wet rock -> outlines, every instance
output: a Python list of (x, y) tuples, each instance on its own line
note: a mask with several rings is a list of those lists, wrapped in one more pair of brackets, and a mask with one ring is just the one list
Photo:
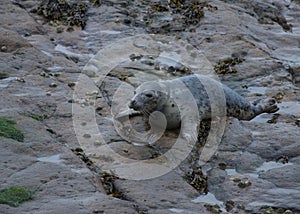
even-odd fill
[(272, 169), (260, 174), (260, 178), (267, 180), (273, 183), (279, 188), (284, 188), (295, 189), (295, 190), (299, 188), (299, 166), (287, 165), (289, 166), (283, 166), (284, 170), (280, 168)]
[[(193, 198), (197, 196), (198, 192), (185, 182), (183, 180), (178, 174), (172, 172), (158, 178), (141, 181), (124, 181), (120, 180), (116, 183), (123, 192), (128, 197), (135, 201), (139, 204), (143, 204), (144, 206), (149, 207), (149, 213), (154, 212), (158, 209), (166, 210), (174, 209), (183, 210), (188, 213), (190, 212), (193, 213), (201, 212), (205, 213), (204, 208), (196, 204), (191, 202)], [(148, 194), (144, 194), (144, 188), (148, 188), (151, 187), (147, 193)], [(180, 187), (181, 191), (179, 192), (176, 190)], [(155, 191), (150, 191), (151, 188)]]
[(4, 0), (2, 6), (1, 4), (0, 9), (2, 16), (3, 20), (1, 24), (1, 27), (5, 28), (7, 30), (11, 30), (15, 32), (21, 36), (28, 34), (28, 33), (33, 34), (43, 34), (45, 33), (43, 27), (37, 23), (29, 13), (19, 4), (15, 4), (7, 0)]
[(248, 173), (255, 172), (258, 167), (262, 165), (264, 161), (262, 158), (255, 154), (247, 152), (242, 152), (239, 157), (236, 159), (235, 164), (237, 172), (244, 173)]
[(281, 6), (277, 1), (277, 4), (269, 2), (246, 2), (238, 0), (236, 1), (225, 1), (229, 3), (234, 3), (242, 7), (247, 8), (250, 14), (258, 19), (259, 24), (273, 24), (274, 22), (279, 24), (283, 29), (290, 32), (292, 27), (288, 24), (286, 19), (282, 13), (281, 8), (282, 4)]
[(32, 45), (25, 39), (17, 33), (13, 31), (8, 30), (3, 28), (0, 28), (0, 43), (1, 51), (4, 52), (12, 52), (18, 49), (26, 47), (31, 47)]
[(299, 87), (300, 85), (300, 66), (291, 66), (293, 67), (289, 67), (289, 71), (292, 75), (293, 79), (293, 83), (297, 86)]
[(251, 144), (252, 139), (251, 132), (241, 124), (238, 120), (234, 119), (232, 119), (227, 122), (226, 130), (223, 137), (222, 142), (222, 144), (220, 144), (219, 149), (221, 151), (228, 151), (232, 152), (236, 151), (240, 151), (247, 147), (247, 145)]
[[(285, 127), (278, 125), (269, 125), (271, 126), (258, 126), (252, 130), (254, 131), (254, 139), (250, 146), (249, 146), (247, 150), (248, 152), (255, 153), (261, 157), (266, 159), (275, 161), (277, 157), (283, 155), (287, 155), (293, 157), (299, 156), (299, 152), (296, 149), (297, 145), (297, 141), (291, 133), (293, 133), (299, 128), (294, 126), (289, 125), (285, 125)], [(288, 134), (282, 135), (283, 129)], [(267, 134), (268, 132), (272, 132), (272, 137)], [(259, 143), (264, 141), (264, 144)], [(282, 139), (279, 142), (278, 139)], [(259, 127), (259, 131), (257, 128)], [(268, 135), (268, 137), (265, 136)]]
[(0, 79), (4, 79), (9, 77), (10, 76), (6, 73), (0, 73)]
[(217, 198), (226, 198), (228, 193), (225, 192), (223, 188), (223, 185), (226, 178), (226, 172), (223, 170), (217, 168), (213, 168), (207, 172), (208, 180), (208, 189), (211, 193), (212, 191), (216, 197)]

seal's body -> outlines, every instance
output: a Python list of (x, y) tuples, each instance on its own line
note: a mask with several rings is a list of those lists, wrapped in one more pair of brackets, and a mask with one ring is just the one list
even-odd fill
[[(269, 99), (256, 105), (250, 103), (244, 98), (234, 91), (221, 83), (211, 78), (201, 75), (191, 75), (170, 80), (153, 82), (146, 82), (140, 85), (135, 91), (135, 95), (132, 99), (128, 107), (148, 117), (154, 112), (159, 112), (163, 114), (167, 122), (166, 129), (175, 129), (181, 126), (183, 135), (186, 133), (197, 132), (197, 127), (202, 119), (206, 119), (216, 117), (228, 116), (237, 118), (241, 120), (249, 120), (262, 113), (272, 113), (278, 110), (274, 99)], [(196, 135), (191, 137), (189, 133), (185, 138), (191, 138), (195, 139)], [(156, 124), (160, 124), (159, 120)]]

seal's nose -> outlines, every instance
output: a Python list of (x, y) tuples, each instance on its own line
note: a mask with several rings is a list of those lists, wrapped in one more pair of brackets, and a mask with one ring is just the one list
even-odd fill
[(137, 101), (133, 100), (129, 103), (129, 108), (133, 108), (134, 109), (136, 102)]

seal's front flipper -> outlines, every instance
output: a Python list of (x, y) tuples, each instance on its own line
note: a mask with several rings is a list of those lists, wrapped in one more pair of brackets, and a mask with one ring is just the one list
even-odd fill
[(162, 113), (158, 111), (154, 111), (156, 112), (152, 112), (149, 117), (149, 124), (151, 128), (148, 132), (147, 135), (147, 141), (150, 145), (154, 143), (160, 139), (163, 135), (166, 129), (167, 125), (167, 121), (163, 113)]
[(197, 142), (198, 138), (198, 128), (200, 121), (196, 120), (193, 119), (195, 118), (183, 118), (182, 122), (181, 123), (181, 134), (182, 138), (186, 140), (189, 143), (193, 143)]
[(126, 120), (126, 118), (127, 120), (129, 116), (133, 116), (142, 115), (142, 113), (134, 110), (132, 109), (128, 109), (126, 110), (121, 112), (116, 115), (114, 115), (114, 119), (115, 119), (121, 122)]

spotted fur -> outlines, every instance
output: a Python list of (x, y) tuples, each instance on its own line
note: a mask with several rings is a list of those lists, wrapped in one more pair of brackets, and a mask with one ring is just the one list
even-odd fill
[[(182, 108), (190, 108), (188, 101), (185, 106), (185, 100), (186, 95), (184, 90), (188, 90), (192, 95), (195, 102), (196, 102), (200, 120), (211, 118), (212, 114), (211, 103), (211, 99), (223, 99), (222, 96), (226, 98), (223, 107), (222, 102), (218, 102), (218, 108), (224, 108), (227, 115), (217, 115), (220, 116), (225, 116), (234, 117), (243, 120), (250, 120), (262, 113), (275, 113), (278, 109), (274, 99), (268, 99), (256, 105), (253, 105), (237, 93), (223, 84), (217, 81), (202, 75), (190, 75), (187, 76), (171, 80), (155, 82), (148, 82), (144, 83), (136, 89), (136, 94), (132, 99), (129, 106), (130, 108), (140, 112), (148, 117), (153, 111), (159, 111), (163, 113), (167, 120), (167, 128), (170, 129), (178, 128), (181, 122), (184, 122), (184, 115), (180, 115)], [(183, 100), (183, 104), (181, 107), (175, 102), (176, 98), (181, 97)], [(217, 94), (219, 89), (222, 93), (222, 95), (210, 96), (207, 94)], [(206, 90), (215, 90), (210, 93)], [(179, 86), (182, 82), (182, 87)]]

